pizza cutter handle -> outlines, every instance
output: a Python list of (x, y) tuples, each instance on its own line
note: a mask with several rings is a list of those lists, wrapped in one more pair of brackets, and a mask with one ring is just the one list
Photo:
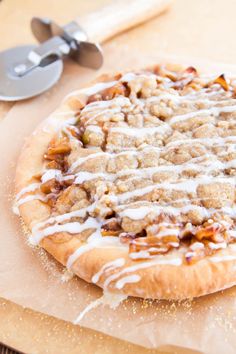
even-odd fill
[(112, 3), (92, 13), (76, 18), (76, 22), (84, 29), (87, 34), (90, 41), (99, 42), (104, 42), (117, 34), (144, 22), (156, 16), (168, 8), (172, 0), (113, 0)]

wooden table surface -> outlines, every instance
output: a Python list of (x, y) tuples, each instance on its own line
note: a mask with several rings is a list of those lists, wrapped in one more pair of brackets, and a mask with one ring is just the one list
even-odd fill
[[(127, 56), (130, 50), (138, 53), (154, 53), (158, 56), (168, 55), (216, 61), (232, 64), (236, 63), (235, 26), (236, 0), (175, 0), (171, 10), (150, 22), (117, 37), (104, 45), (105, 58), (105, 69), (114, 67), (113, 52), (117, 50)], [(93, 331), (87, 330), (22, 308), (2, 299), (0, 303), (0, 340), (7, 344), (25, 352), (44, 353), (55, 353), (55, 346), (57, 346), (57, 353), (126, 353), (154, 353), (154, 351), (149, 351), (109, 337), (101, 335)], [(30, 31), (29, 21), (33, 15), (50, 17), (62, 24), (66, 23), (75, 17), (98, 8), (102, 5), (109, 3), (109, 0), (96, 0), (92, 1), (76, 0), (1, 0), (0, 5), (0, 50), (16, 45), (34, 43), (35, 41)], [(0, 117), (2, 120), (16, 103), (8, 103), (0, 102)]]

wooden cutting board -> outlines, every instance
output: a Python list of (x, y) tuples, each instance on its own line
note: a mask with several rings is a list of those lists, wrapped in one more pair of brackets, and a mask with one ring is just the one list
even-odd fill
[[(236, 63), (236, 49), (234, 35), (234, 25), (236, 9), (236, 0), (176, 0), (169, 12), (141, 26), (115, 38), (104, 46), (105, 64), (102, 71), (113, 70), (123, 67), (131, 67), (135, 61), (140, 62), (142, 56), (144, 63), (154, 62), (159, 56), (176, 56), (175, 61), (180, 61), (184, 58), (194, 58), (194, 62), (201, 62), (205, 60), (232, 64)], [(98, 333), (87, 329), (82, 328), (23, 308), (10, 302), (0, 299), (0, 341), (23, 352), (34, 353), (82, 353), (156, 353), (156, 351), (147, 350)], [(29, 27), (30, 18), (34, 15), (51, 17), (62, 24), (70, 20), (76, 15), (83, 14), (109, 2), (109, 0), (86, 1), (80, 0), (69, 0), (51, 1), (48, 7), (48, 0), (37, 2), (33, 0), (18, 0), (17, 5), (15, 0), (1, 0), (0, 5), (0, 33), (5, 34), (1, 36), (0, 51), (10, 46), (34, 42)], [(23, 109), (27, 103), (6, 103), (0, 102), (0, 118), (4, 119), (11, 110)], [(84, 80), (93, 78), (98, 73), (78, 69)], [(230, 71), (231, 66), (220, 64), (222, 71)], [(191, 63), (192, 59), (185, 59), (185, 62)], [(60, 94), (55, 102), (55, 107), (58, 103)], [(232, 66), (233, 71), (236, 72), (236, 68)], [(184, 353), (182, 348), (180, 353)]]

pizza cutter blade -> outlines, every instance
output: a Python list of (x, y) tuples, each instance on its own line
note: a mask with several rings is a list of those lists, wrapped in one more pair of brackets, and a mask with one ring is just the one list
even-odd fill
[(61, 75), (63, 70), (63, 59), (69, 57), (78, 63), (79, 65), (97, 69), (103, 64), (103, 56), (99, 45), (87, 41), (87, 37), (80, 26), (76, 22), (72, 22), (63, 27), (61, 27), (49, 19), (33, 18), (31, 25), (33, 33), (40, 43), (38, 46), (21, 46), (4, 51), (0, 53), (0, 100), (9, 101), (23, 100), (37, 95), (47, 90), (57, 82)]
[(9, 101), (14, 101), (21, 100), (35, 96), (47, 90), (57, 82), (61, 75), (63, 68), (62, 60), (58, 59), (45, 66), (38, 66), (25, 75), (21, 76), (17, 75), (14, 69), (17, 65), (25, 60), (35, 47), (30, 45), (26, 46), (20, 46), (5, 51), (0, 54), (0, 100)]

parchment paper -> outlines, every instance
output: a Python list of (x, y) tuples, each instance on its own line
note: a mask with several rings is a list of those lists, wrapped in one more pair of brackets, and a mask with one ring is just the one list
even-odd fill
[[(0, 296), (31, 309), (45, 313), (67, 321), (74, 321), (80, 312), (92, 301), (102, 295), (101, 289), (88, 284), (76, 277), (66, 282), (62, 282), (63, 269), (43, 251), (32, 249), (28, 246), (18, 218), (12, 214), (13, 181), (17, 156), (26, 136), (32, 132), (35, 126), (55, 108), (65, 94), (81, 85), (90, 78), (94, 77), (94, 73), (71, 64), (67, 68), (62, 80), (53, 90), (29, 102), (25, 102), (12, 109), (1, 123), (0, 136), (1, 165), (0, 184)], [(88, 313), (81, 322), (82, 326), (97, 330), (115, 337), (125, 340), (150, 348), (155, 348), (169, 346), (176, 346), (188, 348), (206, 353), (235, 353), (236, 343), (236, 287), (192, 301), (186, 301), (182, 303), (159, 301), (154, 302), (135, 299), (126, 300), (115, 311), (106, 306), (101, 306)], [(133, 59), (129, 57), (129, 62), (133, 62), (133, 66), (140, 66), (147, 65), (157, 62), (157, 58), (143, 57), (137, 61), (137, 53), (132, 53)], [(236, 73), (236, 67), (214, 66), (218, 68), (218, 73), (229, 71)], [(107, 63), (106, 68), (112, 67), (112, 63)], [(184, 60), (188, 63), (193, 64), (193, 60)], [(206, 68), (207, 64), (203, 63), (199, 66)], [(214, 65), (208, 64), (212, 72)], [(122, 66), (127, 64), (124, 59)], [(172, 57), (167, 61), (173, 61)]]

